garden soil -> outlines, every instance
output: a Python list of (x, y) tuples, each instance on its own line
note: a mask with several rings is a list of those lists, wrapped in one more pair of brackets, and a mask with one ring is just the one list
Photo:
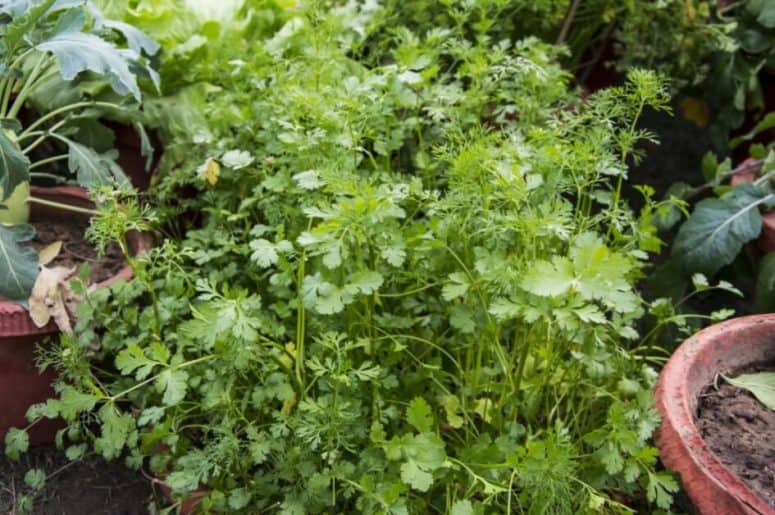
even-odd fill
[[(702, 437), (723, 464), (744, 481), (752, 490), (756, 492), (771, 506), (775, 509), (775, 411), (768, 409), (746, 390), (732, 386), (720, 379), (718, 385), (710, 385), (704, 389), (699, 401), (696, 422)], [(741, 372), (750, 372), (764, 370), (775, 370), (774, 364), (768, 366), (758, 367)]]
[[(107, 462), (93, 455), (71, 462), (56, 447), (42, 446), (33, 448), (22, 456), (17, 464), (4, 458), (0, 459), (0, 514), (17, 514), (20, 497), (25, 494), (33, 496), (32, 514), (39, 515), (143, 515), (151, 513), (148, 506), (154, 506), (154, 495), (150, 481), (140, 473), (126, 468), (118, 462)], [(44, 487), (35, 493), (24, 483), (24, 476), (31, 468), (41, 468), (49, 476)]]
[(36, 237), (28, 244), (38, 250), (59, 240), (63, 242), (62, 248), (58, 256), (48, 266), (60, 266), (69, 268), (73, 267), (78, 268), (84, 263), (88, 263), (90, 270), (90, 282), (95, 283), (105, 280), (117, 274), (125, 265), (124, 257), (118, 245), (114, 243), (108, 245), (103, 255), (99, 256), (98, 252), (92, 244), (85, 240), (84, 234), (88, 226), (88, 222), (75, 219), (66, 219), (61, 221), (49, 220), (30, 223), (36, 229)]

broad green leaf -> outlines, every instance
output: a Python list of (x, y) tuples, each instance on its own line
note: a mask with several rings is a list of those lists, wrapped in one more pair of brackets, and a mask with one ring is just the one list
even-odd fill
[(755, 301), (756, 311), (762, 313), (771, 312), (775, 311), (775, 253), (769, 253), (761, 260), (757, 277), (755, 292)]
[(757, 21), (762, 25), (768, 28), (775, 28), (775, 3), (771, 0), (749, 0), (747, 3), (747, 10), (757, 17)]
[(431, 431), (433, 424), (433, 417), (431, 408), (427, 402), (421, 397), (415, 397), (410, 403), (406, 413), (406, 418), (408, 423), (421, 433)]
[(405, 483), (409, 485), (414, 489), (425, 493), (433, 483), (433, 478), (432, 474), (424, 470), (414, 461), (408, 461), (400, 466), (401, 480)]
[(473, 505), (470, 500), (464, 499), (466, 500), (457, 500), (452, 506), (450, 513), (450, 515), (474, 515), (474, 509)]
[(536, 261), (522, 278), (521, 286), (525, 290), (535, 295), (544, 296), (554, 296), (566, 293), (572, 287), (574, 280), (573, 263), (566, 258), (560, 257), (556, 257), (551, 263), (547, 261)]
[(120, 32), (125, 38), (130, 49), (139, 54), (144, 53), (150, 56), (154, 55), (160, 50), (160, 45), (139, 29), (129, 24), (120, 21), (105, 19), (101, 20), (103, 26)]
[(64, 419), (68, 421), (74, 421), (82, 412), (91, 411), (99, 400), (97, 396), (81, 392), (72, 386), (66, 386), (60, 394), (59, 405), (59, 412)]
[(442, 297), (448, 301), (464, 296), (468, 290), (470, 285), (465, 274), (458, 272), (450, 274), (448, 282), (442, 287)]
[(239, 510), (246, 507), (249, 503), (252, 495), (251, 492), (244, 488), (238, 488), (233, 490), (229, 494), (228, 503), (230, 508), (234, 510)]
[(118, 154), (114, 151), (99, 154), (91, 148), (68, 139), (68, 166), (70, 171), (76, 174), (77, 181), (80, 185), (89, 188), (115, 184), (129, 185), (129, 181), (121, 168), (115, 160)]
[(756, 372), (758, 373), (742, 374), (733, 378), (724, 378), (731, 384), (737, 387), (745, 389), (752, 393), (756, 398), (770, 410), (775, 410), (775, 372)]
[(24, 477), (24, 481), (26, 485), (35, 490), (39, 490), (45, 485), (47, 477), (45, 472), (41, 469), (34, 468), (27, 471)]
[(9, 459), (14, 461), (18, 461), (20, 455), (28, 450), (29, 446), (29, 437), (26, 431), (12, 426), (7, 432), (5, 436), (5, 452)]
[(29, 172), (30, 162), (26, 155), (24, 155), (17, 144), (11, 140), (4, 129), (0, 129), (0, 203), (5, 200), (11, 195), (18, 185), (29, 180)]
[(249, 242), (250, 249), (252, 250), (251, 259), (257, 265), (262, 268), (267, 268), (277, 263), (279, 257), (273, 243), (265, 239), (261, 238)]
[(107, 403), (101, 407), (98, 413), (101, 424), (101, 435), (94, 440), (94, 449), (108, 460), (117, 458), (121, 453), (131, 433), (135, 428), (134, 418), (129, 413), (120, 413), (116, 407), (111, 403)]
[(54, 54), (58, 61), (61, 75), (66, 80), (73, 80), (81, 73), (88, 70), (108, 77), (111, 85), (115, 92), (121, 95), (131, 94), (137, 101), (141, 101), (141, 93), (137, 81), (136, 75), (132, 72), (131, 67), (138, 56), (132, 50), (121, 50), (96, 35), (75, 31), (69, 31), (65, 30), (56, 34), (34, 47), (40, 51)]
[(740, 251), (745, 243), (754, 239), (760, 234), (762, 224), (759, 206), (771, 200), (773, 195), (753, 187), (744, 189), (744, 185), (736, 188), (728, 194), (720, 198), (706, 199), (698, 203), (692, 215), (680, 228), (671, 252), (681, 268), (688, 272), (700, 272), (712, 277), (721, 267), (732, 262)]
[(32, 247), (23, 247), (18, 244), (28, 239), (29, 233), (9, 226), (0, 225), (0, 297), (15, 302), (24, 303), (28, 300), (38, 274), (38, 254)]
[(116, 367), (120, 370), (122, 374), (127, 375), (134, 373), (136, 380), (144, 380), (151, 372), (154, 366), (158, 364), (153, 360), (147, 358), (143, 350), (135, 343), (131, 343), (126, 348), (119, 352), (115, 359)]
[(464, 304), (457, 304), (452, 307), (450, 315), (450, 325), (456, 329), (464, 333), (473, 333), (476, 329), (476, 322), (475, 322), (470, 308)]

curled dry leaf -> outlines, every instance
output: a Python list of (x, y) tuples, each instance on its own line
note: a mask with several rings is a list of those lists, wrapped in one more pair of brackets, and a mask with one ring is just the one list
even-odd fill
[(53, 261), (59, 254), (61, 250), (63, 243), (62, 241), (55, 241), (39, 251), (38, 256), (38, 263), (40, 267), (47, 265)]
[(29, 313), (34, 323), (39, 327), (43, 327), (53, 318), (57, 326), (65, 333), (72, 334), (71, 317), (72, 306), (75, 297), (67, 281), (75, 272), (77, 268), (55, 267), (49, 268), (41, 266), (39, 274), (33, 287), (31, 296), (29, 300)]

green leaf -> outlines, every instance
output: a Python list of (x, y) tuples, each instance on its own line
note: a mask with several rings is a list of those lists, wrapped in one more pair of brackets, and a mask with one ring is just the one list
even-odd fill
[(116, 407), (111, 403), (107, 403), (101, 407), (98, 413), (101, 424), (101, 435), (94, 440), (94, 449), (104, 457), (109, 460), (117, 458), (121, 453), (135, 427), (134, 419), (130, 414), (124, 413), (120, 413)]
[(171, 406), (180, 402), (186, 396), (188, 376), (187, 371), (167, 369), (160, 374), (157, 380), (158, 389), (165, 390), (162, 401), (164, 405)]
[(770, 0), (749, 0), (747, 3), (747, 10), (754, 15), (755, 15), (758, 22), (765, 27), (770, 28), (775, 28), (775, 4)]
[(542, 296), (555, 296), (564, 294), (570, 289), (574, 281), (573, 265), (571, 261), (563, 257), (555, 257), (552, 262), (544, 261), (538, 261), (533, 264), (522, 278), (521, 287), (525, 290), (535, 295)]
[(450, 324), (456, 329), (464, 333), (472, 334), (476, 329), (476, 324), (474, 320), (470, 308), (466, 305), (462, 304), (458, 304), (454, 306), (453, 305), (450, 316)]
[(775, 312), (775, 253), (769, 253), (760, 261), (755, 290), (755, 303), (756, 311), (760, 313)]
[(428, 403), (421, 397), (415, 397), (410, 403), (406, 413), (407, 422), (419, 432), (422, 433), (431, 431), (433, 424), (433, 419), (432, 410)]
[(124, 35), (130, 49), (138, 54), (145, 53), (146, 55), (153, 56), (159, 51), (160, 45), (139, 29), (129, 24), (120, 21), (105, 19), (101, 19), (102, 25), (106, 27), (117, 31)]
[(131, 343), (123, 350), (118, 353), (115, 360), (116, 367), (120, 370), (122, 374), (127, 375), (132, 374), (136, 369), (135, 378), (139, 380), (143, 380), (150, 374), (152, 370), (158, 363), (146, 357), (143, 350), (136, 343)]
[(669, 472), (663, 472), (653, 473), (649, 472), (648, 476), (647, 491), (647, 499), (658, 507), (666, 510), (672, 505), (672, 494), (678, 492), (679, 486), (675, 480)]
[(252, 250), (251, 259), (257, 265), (262, 268), (267, 268), (277, 263), (279, 256), (275, 249), (275, 245), (271, 242), (262, 238), (260, 239), (254, 240), (249, 243), (250, 249)]
[(473, 505), (471, 501), (467, 500), (457, 500), (453, 505), (450, 512), (450, 515), (474, 515), (474, 509)]
[(249, 503), (252, 495), (249, 491), (244, 488), (238, 488), (233, 490), (229, 494), (228, 503), (230, 508), (234, 510), (239, 510), (246, 507)]
[(424, 470), (414, 461), (409, 461), (402, 464), (400, 470), (401, 480), (415, 489), (422, 492), (427, 492), (433, 482), (433, 478), (432, 474)]
[(73, 80), (81, 73), (88, 70), (100, 75), (107, 76), (114, 91), (120, 95), (132, 94), (137, 101), (141, 100), (141, 92), (138, 86), (136, 76), (130, 68), (139, 56), (134, 51), (120, 50), (98, 36), (74, 30), (70, 27), (63, 27), (62, 31), (57, 33), (35, 47), (39, 51), (54, 54), (58, 61), (61, 76), (66, 80)]
[(375, 271), (368, 270), (355, 273), (350, 276), (348, 280), (348, 287), (359, 291), (363, 294), (369, 295), (377, 291), (383, 285), (383, 278), (381, 274)]
[(18, 145), (10, 139), (5, 129), (0, 129), (0, 202), (4, 201), (11, 195), (18, 185), (29, 180), (29, 172), (30, 162), (26, 155), (24, 155)]
[(68, 447), (65, 453), (68, 460), (73, 461), (77, 460), (83, 457), (88, 449), (87, 444), (80, 444), (74, 445)]
[(700, 272), (712, 277), (721, 267), (732, 262), (745, 244), (758, 236), (761, 230), (762, 222), (758, 207), (772, 198), (772, 194), (756, 187), (744, 188), (751, 185), (744, 185), (736, 188), (730, 193), (719, 199), (706, 199), (698, 203), (692, 215), (680, 228), (671, 251), (679, 266), (686, 272)]
[(456, 272), (449, 275), (449, 281), (442, 287), (442, 296), (445, 300), (450, 301), (465, 295), (470, 286), (466, 275), (460, 272)]
[(745, 389), (752, 393), (756, 398), (770, 410), (775, 410), (775, 372), (755, 372), (757, 373), (742, 374), (734, 378), (725, 378), (727, 382), (737, 387)]
[(64, 419), (68, 421), (74, 421), (82, 412), (91, 411), (99, 400), (97, 396), (81, 392), (74, 387), (69, 385), (64, 388), (60, 394), (59, 405), (59, 412)]
[(12, 426), (7, 432), (5, 436), (5, 452), (9, 459), (17, 462), (20, 457), (20, 455), (28, 450), (29, 446), (29, 437), (26, 431)]
[(47, 477), (45, 472), (41, 469), (35, 468), (27, 471), (24, 477), (25, 484), (35, 490), (39, 490), (45, 485)]
[(71, 140), (67, 140), (69, 152), (68, 157), (68, 167), (71, 172), (76, 174), (77, 183), (87, 188), (116, 184), (129, 185), (129, 181), (121, 168), (115, 160), (118, 154), (114, 151), (99, 154), (91, 148)]
[(0, 225), (0, 297), (19, 303), (25, 303), (29, 298), (38, 273), (38, 257), (36, 251), (30, 247), (22, 247), (18, 244), (29, 239), (30, 232), (25, 229), (31, 226), (16, 226), (12, 227)]

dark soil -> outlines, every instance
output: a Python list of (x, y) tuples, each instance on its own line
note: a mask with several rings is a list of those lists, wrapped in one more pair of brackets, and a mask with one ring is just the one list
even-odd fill
[(96, 248), (83, 237), (88, 226), (88, 222), (74, 218), (60, 221), (49, 220), (30, 223), (36, 229), (36, 237), (28, 244), (39, 250), (56, 241), (63, 241), (63, 246), (59, 254), (49, 266), (76, 267), (77, 270), (83, 263), (88, 263), (90, 270), (90, 283), (100, 282), (117, 274), (125, 266), (125, 261), (119, 246), (114, 243), (108, 245), (103, 256), (99, 256)]
[[(746, 483), (752, 490), (756, 492), (771, 506), (775, 509), (775, 411), (769, 410), (746, 390), (724, 383), (720, 380), (718, 386), (710, 385), (705, 388), (699, 400), (696, 422), (703, 438), (722, 463)], [(741, 373), (775, 369), (774, 363), (741, 371)]]
[[(137, 515), (153, 513), (149, 507), (155, 506), (153, 490), (150, 481), (140, 473), (126, 468), (117, 462), (107, 462), (93, 455), (71, 463), (62, 452), (53, 447), (42, 446), (33, 448), (22, 456), (18, 463), (0, 458), (0, 514), (16, 514), (19, 510), (19, 503), (24, 494), (32, 497), (32, 513), (38, 515)], [(28, 470), (41, 467), (48, 476), (44, 487), (36, 492), (25, 484), (24, 477)]]

